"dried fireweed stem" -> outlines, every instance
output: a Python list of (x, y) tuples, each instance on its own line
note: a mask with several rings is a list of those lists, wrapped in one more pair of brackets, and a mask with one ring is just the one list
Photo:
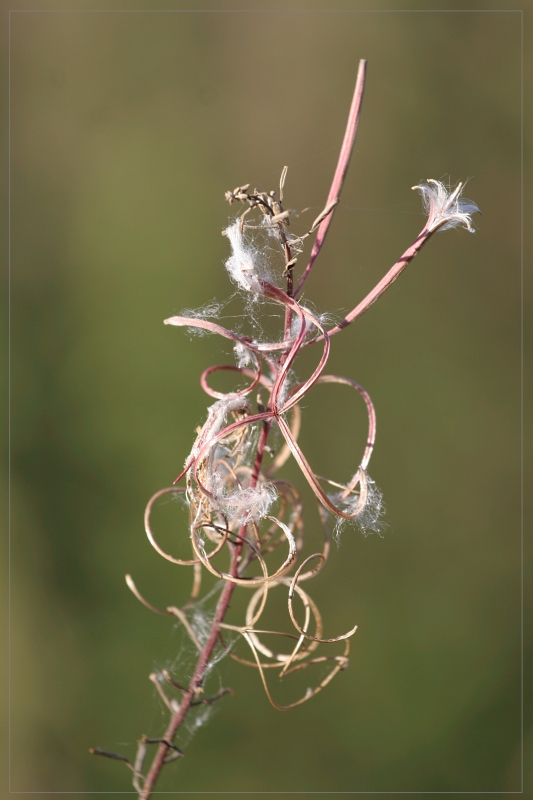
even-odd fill
[[(358, 128), (367, 64), (361, 60), (341, 152), (326, 204), (307, 232), (296, 236), (290, 229), (290, 212), (282, 206), (287, 167), (282, 173), (278, 200), (274, 192), (251, 191), (249, 183), (225, 194), (229, 203), (242, 203), (247, 209), (224, 230), (232, 251), (225, 268), (245, 297), (257, 331), (258, 310), (271, 303), (284, 310), (283, 339), (272, 342), (232, 331), (211, 320), (216, 306), (164, 320), (168, 324), (220, 335), (233, 343), (237, 364), (208, 367), (201, 376), (202, 389), (215, 399), (175, 485), (184, 479), (185, 485), (162, 489), (151, 498), (145, 511), (145, 528), (150, 543), (162, 557), (177, 565), (194, 567), (193, 587), (187, 604), (158, 609), (141, 595), (130, 576), (126, 577), (129, 588), (149, 610), (177, 618), (198, 654), (192, 674), (177, 681), (168, 670), (149, 676), (171, 715), (163, 738), (140, 738), (135, 761), (98, 748), (91, 752), (125, 762), (133, 773), (133, 785), (142, 800), (149, 799), (164, 765), (184, 755), (174, 740), (192, 709), (210, 705), (232, 690), (222, 688), (212, 697), (203, 696), (206, 679), (221, 653), (257, 670), (270, 703), (280, 711), (301, 705), (323, 689), (348, 663), (350, 640), (358, 626), (339, 636), (324, 638), (320, 610), (302, 585), (323, 571), (330, 551), (329, 521), (335, 519), (335, 537), (346, 522), (355, 522), (363, 533), (382, 532), (382, 497), (367, 471), (375, 440), (375, 412), (369, 394), (352, 379), (324, 373), (333, 336), (365, 312), (396, 279), (435, 232), (460, 225), (472, 232), (471, 214), (479, 210), (475, 204), (462, 198), (462, 183), (452, 190), (435, 180), (413, 187), (421, 193), (428, 219), (420, 234), (372, 291), (336, 325), (328, 329), (323, 319), (297, 300), (320, 251), (340, 195)], [(301, 416), (299, 404), (314, 384), (341, 384), (355, 389), (365, 403), (368, 417), (368, 436), (364, 453), (351, 478), (342, 483), (317, 476), (298, 443)], [(160, 548), (150, 519), (156, 501), (168, 494), (181, 497), (189, 509), (191, 558), (179, 559)], [(316, 497), (324, 533), (322, 549), (298, 562), (304, 546), (303, 510), (298, 488), (274, 475), (292, 455)], [(283, 706), (273, 698), (266, 675), (269, 669), (279, 670), (279, 679), (318, 665), (327, 669), (325, 676), (293, 702)], [(291, 631), (266, 631), (260, 621), (270, 593), (277, 587), (286, 588)], [(203, 568), (223, 581), (213, 618), (202, 630), (196, 628)], [(301, 383), (296, 380), (295, 363), (302, 348), (316, 343), (322, 351), (313, 373)], [(225, 619), (236, 587), (253, 589), (242, 625), (229, 624)], [(218, 392), (208, 383), (211, 374), (228, 370), (247, 380), (246, 386), (229, 393)], [(295, 288), (293, 273), (307, 237), (317, 233), (307, 264)], [(239, 637), (252, 653), (249, 659), (225, 646), (223, 632)], [(269, 435), (275, 428), (285, 443), (275, 456), (268, 446)], [(281, 636), (288, 645), (286, 652), (273, 651), (268, 644), (269, 635)], [(283, 261), (282, 273), (276, 279), (272, 261), (273, 240)], [(284, 561), (272, 570), (270, 559), (284, 545), (289, 548)], [(317, 647), (343, 644), (342, 653), (318, 654)], [(229, 553), (228, 573), (215, 566), (220, 552)], [(144, 772), (144, 762), (150, 745), (158, 745), (149, 770)], [(303, 610), (303, 624), (293, 608), (296, 595)], [(275, 284), (284, 278), (284, 290)], [(167, 696), (179, 691), (179, 699)]]
[[(179, 728), (183, 722), (195, 697), (202, 685), (204, 674), (213, 650), (217, 643), (220, 632), (220, 624), (223, 620), (227, 611), (230, 600), (235, 587), (234, 583), (226, 582), (218, 602), (212, 627), (209, 637), (199, 657), (193, 677), (186, 692), (184, 693), (178, 709), (172, 717), (163, 737), (164, 741), (160, 742), (158, 749), (146, 778), (139, 797), (143, 800), (147, 800), (151, 794), (170, 749), (170, 745), (173, 741)], [(240, 546), (236, 545), (232, 556), (231, 569), (232, 574), (236, 575), (240, 554)]]
[[(148, 800), (170, 749), (170, 745), (173, 741), (179, 728), (187, 715), (192, 701), (202, 689), (204, 675), (212, 653), (219, 639), (220, 633), (220, 624), (224, 620), (233, 592), (236, 587), (235, 583), (227, 581), (224, 586), (216, 607), (215, 614), (209, 636), (199, 656), (196, 667), (188, 688), (184, 694), (177, 710), (172, 717), (150, 768), (139, 796), (141, 800)], [(251, 478), (252, 489), (256, 484), (260, 471), (269, 428), (265, 425), (258, 445), (254, 467), (254, 472)], [(243, 541), (237, 541), (233, 546), (230, 568), (230, 574), (236, 578), (243, 547)], [(244, 537), (246, 530), (246, 524), (241, 527), (240, 535)]]

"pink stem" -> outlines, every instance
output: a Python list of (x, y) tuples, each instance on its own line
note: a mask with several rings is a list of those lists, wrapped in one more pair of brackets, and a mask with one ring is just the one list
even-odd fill
[[(269, 403), (269, 410), (276, 410), (278, 405), (278, 396), (292, 364), (303, 344), (306, 334), (306, 317), (310, 319), (313, 323), (327, 335), (323, 327), (309, 312), (302, 309), (296, 302), (277, 287), (265, 281), (260, 281), (265, 295), (281, 303), (298, 315), (302, 324), (298, 335), (292, 344), (290, 350), (282, 356), (281, 365), (275, 380)], [(319, 366), (311, 378), (309, 386), (311, 386), (314, 378), (322, 372), (329, 354), (329, 342), (326, 338), (324, 350)], [(295, 400), (293, 405), (299, 401)], [(288, 410), (289, 406), (283, 410)]]
[[(233, 365), (215, 365), (204, 370), (200, 378), (200, 384), (205, 393), (212, 397), (219, 399), (223, 399), (226, 395), (211, 388), (207, 382), (207, 377), (215, 372), (224, 371), (228, 371), (237, 372), (243, 374), (247, 374), (251, 371), (245, 371), (244, 368)], [(252, 383), (246, 388), (232, 393), (237, 397), (243, 397), (250, 393), (261, 380), (261, 368), (259, 360), (257, 372), (254, 375)]]
[(363, 470), (366, 470), (373, 450), (376, 436), (376, 413), (370, 396), (362, 386), (356, 382), (346, 377), (333, 375), (321, 375), (315, 383), (334, 383), (347, 385), (353, 388), (362, 396), (367, 408), (369, 426), (368, 431), (366, 447), (360, 465)]
[[(197, 690), (200, 686), (212, 652), (217, 642), (220, 630), (219, 625), (223, 620), (226, 613), (236, 584), (228, 581), (224, 586), (216, 608), (215, 616), (208, 639), (199, 657), (194, 673), (187, 690), (183, 696), (178, 710), (172, 717), (163, 737), (165, 741), (161, 742), (145, 780), (142, 792), (139, 796), (139, 800), (147, 800), (151, 795), (164, 763), (165, 758), (171, 748), (165, 742), (172, 743), (177, 731), (185, 717), (195, 696)], [(236, 576), (242, 544), (236, 544), (233, 552), (231, 564), (231, 574)]]
[[(344, 519), (353, 519), (357, 517), (362, 509), (364, 502), (357, 506), (354, 512), (346, 512), (334, 504), (321, 487), (319, 481), (293, 436), (288, 426), (283, 417), (278, 417), (278, 423), (281, 431), (293, 455), (309, 485), (322, 505), (333, 514)], [(349, 483), (353, 490), (364, 474), (359, 467)]]
[[(430, 231), (424, 228), (412, 244), (375, 287), (371, 291), (340, 323), (329, 330), (327, 332), (330, 337), (347, 326), (366, 311), (385, 291), (399, 276), (410, 262), (411, 262), (434, 232), (434, 230)], [(303, 344), (304, 346), (323, 340), (324, 336), (321, 335)]]
[[(356, 136), (361, 109), (366, 75), (366, 60), (360, 59), (355, 88), (344, 138), (340, 153), (336, 170), (333, 179), (327, 201), (326, 207), (334, 201), (338, 201), (348, 167)], [(333, 217), (334, 210), (321, 223), (311, 252), (310, 259), (293, 295), (294, 298), (299, 294), (307, 279), (324, 241)]]

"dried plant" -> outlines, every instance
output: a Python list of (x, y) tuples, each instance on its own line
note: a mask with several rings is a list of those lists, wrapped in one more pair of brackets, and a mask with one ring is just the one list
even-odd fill
[[(188, 682), (180, 685), (167, 669), (150, 676), (171, 717), (162, 738), (141, 738), (134, 763), (123, 756), (98, 749), (91, 752), (124, 761), (133, 772), (133, 784), (141, 799), (149, 798), (163, 766), (184, 754), (173, 741), (194, 707), (207, 709), (230, 690), (221, 688), (212, 698), (204, 695), (205, 678), (217, 659), (227, 654), (242, 664), (256, 669), (270, 703), (277, 709), (295, 708), (320, 692), (347, 665), (351, 638), (357, 626), (340, 636), (325, 638), (320, 610), (304, 586), (326, 566), (330, 548), (329, 523), (356, 522), (364, 534), (381, 531), (382, 497), (367, 471), (374, 444), (376, 428), (374, 407), (368, 393), (350, 378), (324, 374), (332, 336), (361, 316), (405, 268), (435, 232), (459, 225), (472, 232), (471, 214), (479, 210), (475, 204), (461, 198), (462, 183), (451, 191), (435, 179), (414, 188), (421, 193), (428, 218), (421, 232), (384, 277), (356, 307), (333, 327), (298, 300), (325, 238), (337, 204), (356, 135), (364, 87), (366, 63), (361, 60), (343, 144), (326, 205), (304, 236), (290, 232), (290, 211), (283, 208), (283, 191), (287, 170), (281, 176), (279, 198), (273, 192), (251, 191), (249, 183), (226, 193), (226, 201), (246, 207), (224, 232), (232, 251), (225, 265), (254, 319), (267, 302), (284, 309), (284, 329), (279, 341), (269, 342), (227, 329), (211, 319), (217, 312), (216, 305), (165, 320), (166, 324), (220, 335), (233, 343), (236, 365), (209, 366), (200, 377), (204, 391), (215, 399), (175, 485), (155, 493), (146, 507), (145, 526), (150, 543), (165, 560), (193, 569), (193, 589), (185, 607), (154, 608), (139, 592), (130, 576), (126, 577), (129, 588), (149, 610), (178, 618), (198, 655)], [(364, 398), (368, 417), (367, 446), (352, 476), (343, 485), (316, 475), (299, 445), (300, 402), (317, 383), (335, 383), (351, 387)], [(190, 559), (181, 559), (167, 553), (159, 546), (150, 518), (157, 500), (167, 495), (182, 498), (189, 511)], [(324, 533), (322, 549), (298, 562), (305, 541), (301, 497), (295, 485), (274, 476), (291, 455), (295, 460), (318, 501)], [(277, 670), (280, 678), (317, 665), (328, 668), (323, 678), (288, 705), (280, 705), (273, 697), (267, 678), (268, 670)], [(271, 591), (277, 587), (286, 588), (290, 631), (270, 631), (260, 624)], [(217, 577), (219, 594), (214, 613), (209, 619), (197, 611), (202, 608), (200, 591), (203, 568)], [(313, 345), (322, 348), (318, 363), (309, 379), (297, 384), (293, 365), (303, 348)], [(253, 590), (241, 626), (224, 621), (235, 588)], [(247, 379), (246, 387), (229, 393), (216, 392), (209, 384), (211, 374), (227, 370)], [(310, 257), (296, 286), (293, 273), (306, 238), (316, 233)], [(285, 289), (280, 288), (269, 257), (276, 248), (283, 255)], [(252, 657), (245, 658), (233, 652), (227, 636), (244, 639)], [(277, 429), (285, 443), (275, 456), (268, 446), (269, 435)], [(268, 642), (272, 634), (287, 640), (286, 652), (273, 651)], [(150, 769), (142, 773), (148, 746), (158, 744)], [(333, 645), (340, 643), (343, 651), (318, 655), (318, 645)], [(283, 552), (278, 566), (269, 571), (270, 553)], [(225, 552), (230, 563), (225, 572), (215, 564)], [(293, 604), (296, 595), (300, 602), (299, 620)]]

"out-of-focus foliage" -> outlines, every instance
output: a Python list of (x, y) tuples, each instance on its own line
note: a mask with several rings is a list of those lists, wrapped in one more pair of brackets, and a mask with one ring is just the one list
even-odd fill
[[(316, 594), (332, 636), (358, 623), (349, 668), (313, 702), (282, 715), (267, 704), (256, 674), (224, 660), (216, 668), (237, 695), (226, 698), (187, 748), (187, 757), (168, 769), (157, 789), (187, 791), (507, 791), (520, 789), (520, 17), (519, 13), (14, 13), (11, 18), (12, 690), (12, 791), (127, 791), (130, 777), (122, 765), (87, 755), (90, 745), (131, 753), (140, 734), (160, 735), (165, 717), (147, 675), (175, 661), (183, 641), (171, 620), (152, 616), (128, 593), (123, 576), (130, 571), (142, 592), (158, 605), (179, 604), (188, 596), (190, 575), (156, 557), (143, 535), (142, 516), (146, 499), (178, 474), (208, 403), (197, 377), (209, 363), (228, 361), (220, 342), (163, 326), (163, 318), (233, 292), (222, 265), (229, 248), (220, 233), (228, 218), (223, 192), (243, 182), (274, 189), (287, 163), (286, 207), (310, 207), (301, 229), (323, 208), (338, 153), (359, 58), (369, 59), (368, 80), (359, 132), (340, 207), (305, 293), (320, 311), (346, 312), (360, 300), (419, 232), (424, 218), (412, 185), (428, 178), (471, 179), (466, 192), (481, 208), (475, 237), (456, 230), (436, 235), (396, 285), (351, 328), (333, 340), (329, 371), (351, 376), (371, 392), (377, 410), (378, 436), (371, 473), (385, 494), (389, 527), (382, 539), (346, 529)], [(353, 413), (355, 447), (359, 453), (365, 413), (341, 387), (316, 387), (304, 411), (302, 443), (318, 473), (344, 477), (354, 461), (340, 418)], [(327, 449), (314, 423), (327, 418), (339, 446)], [(307, 526), (320, 524), (310, 501)]]

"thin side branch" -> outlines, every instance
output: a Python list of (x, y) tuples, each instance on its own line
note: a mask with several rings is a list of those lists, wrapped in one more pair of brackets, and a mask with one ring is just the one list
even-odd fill
[[(424, 228), (416, 239), (381, 280), (355, 308), (341, 321), (327, 332), (329, 337), (337, 333), (346, 327), (363, 314), (389, 287), (401, 274), (407, 266), (415, 257), (420, 251), (429, 238), (433, 235), (434, 231)], [(324, 336), (321, 335), (306, 343), (306, 345), (322, 341)]]
[(298, 283), (293, 296), (297, 297), (301, 291), (309, 275), (315, 261), (321, 249), (334, 214), (334, 206), (338, 203), (355, 141), (361, 111), (366, 75), (367, 61), (361, 58), (359, 65), (355, 87), (344, 138), (336, 168), (326, 204), (327, 209), (332, 208), (332, 210), (321, 223), (313, 246), (309, 261)]

